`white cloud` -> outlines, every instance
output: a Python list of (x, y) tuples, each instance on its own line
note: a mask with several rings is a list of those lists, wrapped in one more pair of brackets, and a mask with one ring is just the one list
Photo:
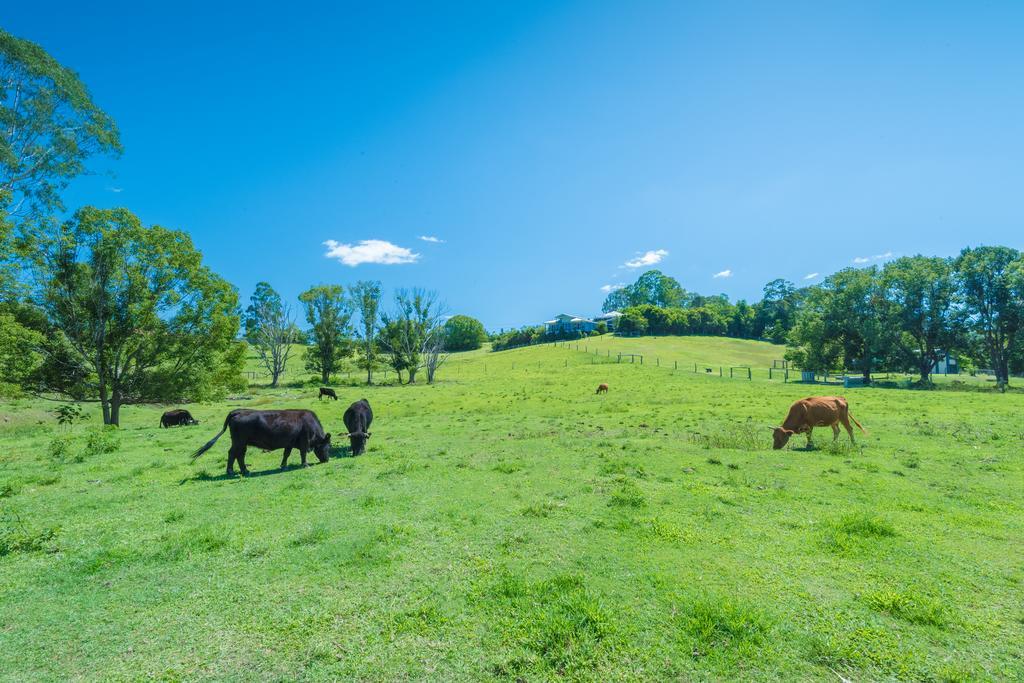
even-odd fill
[(445, 243), (445, 240), (440, 239), (435, 236), (422, 235), (418, 237), (421, 241), (433, 243)]
[(815, 272), (806, 275), (803, 279), (806, 280), (811, 280), (817, 278), (819, 275), (819, 273)]
[(379, 264), (399, 264), (414, 263), (420, 258), (420, 254), (415, 253), (408, 249), (383, 240), (370, 239), (361, 241), (354, 245), (340, 243), (334, 240), (328, 240), (323, 243), (328, 249), (324, 256), (337, 260), (343, 264), (353, 267), (366, 263)]
[(662, 248), (657, 250), (650, 250), (626, 262), (623, 267), (630, 268), (638, 268), (640, 267), (654, 265), (660, 262), (670, 253)]
[(716, 279), (721, 278), (730, 278), (733, 274), (730, 268), (717, 273), (712, 276)]
[(874, 255), (870, 257), (864, 257), (858, 256), (853, 259), (853, 263), (858, 264), (866, 264), (873, 260), (882, 260), (892, 258), (894, 255), (892, 251), (887, 251), (884, 253)]
[(124, 190), (122, 189), (124, 188), (111, 186), (106, 188), (107, 190), (112, 192), (115, 193), (120, 193)]
[(607, 293), (621, 289), (626, 286), (622, 284), (606, 284), (600, 288), (602, 292)]

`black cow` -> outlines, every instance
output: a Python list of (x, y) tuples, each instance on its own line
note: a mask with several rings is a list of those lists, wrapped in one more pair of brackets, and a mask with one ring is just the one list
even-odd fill
[(318, 400), (322, 400), (325, 395), (334, 400), (339, 400), (334, 390), (330, 388), (321, 387), (319, 390)]
[(321, 463), (328, 462), (331, 435), (325, 432), (316, 414), (311, 411), (299, 409), (279, 410), (263, 410), (237, 409), (230, 412), (225, 420), (223, 430), (192, 455), (193, 461), (212, 447), (224, 432), (230, 429), (232, 441), (228, 457), (227, 474), (232, 476), (234, 461), (238, 461), (241, 474), (246, 475), (250, 472), (245, 464), (246, 447), (252, 446), (268, 451), (284, 448), (284, 454), (281, 464), (282, 470), (287, 464), (287, 460), (293, 448), (299, 449), (303, 466), (307, 465), (306, 454), (311, 450)]
[(163, 428), (168, 428), (174, 426), (187, 426), (200, 424), (186, 409), (173, 409), (165, 412), (161, 417), (160, 426)]
[(373, 419), (372, 409), (366, 399), (362, 399), (350, 405), (345, 412), (343, 418), (344, 423), (349, 433), (346, 435), (350, 438), (351, 452), (354, 456), (364, 453), (366, 444), (371, 435), (369, 429)]

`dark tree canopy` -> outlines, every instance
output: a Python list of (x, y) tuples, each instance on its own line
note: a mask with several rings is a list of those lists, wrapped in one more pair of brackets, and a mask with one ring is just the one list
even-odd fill
[(0, 28), (0, 208), (18, 217), (40, 216), (62, 207), (60, 193), (71, 179), (85, 172), (88, 158), (97, 154), (118, 154), (121, 150), (118, 130), (113, 120), (97, 106), (76, 73), (58, 63), (40, 45), (15, 37)]

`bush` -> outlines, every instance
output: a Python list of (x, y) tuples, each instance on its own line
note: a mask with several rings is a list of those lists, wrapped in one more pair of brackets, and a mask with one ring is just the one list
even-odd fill
[(85, 442), (84, 455), (89, 456), (112, 453), (118, 450), (120, 446), (120, 434), (117, 427), (113, 425), (106, 425), (102, 427), (93, 429), (87, 432)]
[(47, 449), (47, 453), (50, 459), (56, 462), (67, 462), (73, 460), (71, 447), (73, 442), (70, 436), (64, 435), (56, 435), (50, 442)]
[(487, 337), (482, 323), (474, 318), (463, 315), (456, 315), (449, 319), (444, 326), (446, 351), (465, 351), (479, 349)]

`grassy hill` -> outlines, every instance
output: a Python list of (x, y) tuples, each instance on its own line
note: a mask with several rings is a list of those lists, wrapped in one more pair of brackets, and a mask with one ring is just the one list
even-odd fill
[[(785, 347), (767, 342), (719, 337), (685, 336), (650, 336), (626, 338), (612, 335), (603, 335), (578, 342), (579, 350), (602, 354), (609, 353), (613, 358), (617, 353), (645, 355), (645, 363), (654, 364), (658, 358), (663, 365), (670, 365), (677, 360), (680, 367), (696, 364), (715, 367), (748, 366), (764, 369), (771, 367), (774, 360), (783, 360)], [(577, 342), (567, 342), (574, 350), (577, 346)]]
[[(60, 429), (39, 401), (0, 403), (0, 673), (7, 678), (290, 680), (517, 680), (838, 680), (1012, 680), (1024, 677), (1021, 587), (1024, 583), (1024, 433), (1019, 422), (1024, 394), (851, 389), (851, 412), (871, 431), (852, 447), (818, 429), (819, 450), (806, 451), (799, 436), (786, 451), (771, 451), (769, 430), (807, 386), (713, 377), (649, 366), (603, 363), (593, 355), (547, 346), (453, 357), (435, 386), (342, 387), (338, 403), (319, 403), (309, 389), (254, 390), (252, 400), (188, 406), (203, 425), (161, 431), (158, 407), (127, 407), (117, 444), (104, 444), (91, 423)], [(187, 455), (216, 433), (230, 407), (310, 407), (335, 434), (348, 402), (366, 396), (377, 413), (367, 454), (351, 459), (341, 447), (328, 464), (279, 471), (280, 453), (250, 452), (251, 478), (224, 478), (228, 436), (193, 465)], [(724, 341), (671, 339), (704, 363), (731, 346)], [(771, 356), (776, 350), (740, 341), (728, 361)], [(667, 340), (608, 340), (632, 348)], [(612, 386), (608, 396), (593, 395), (599, 381)]]

